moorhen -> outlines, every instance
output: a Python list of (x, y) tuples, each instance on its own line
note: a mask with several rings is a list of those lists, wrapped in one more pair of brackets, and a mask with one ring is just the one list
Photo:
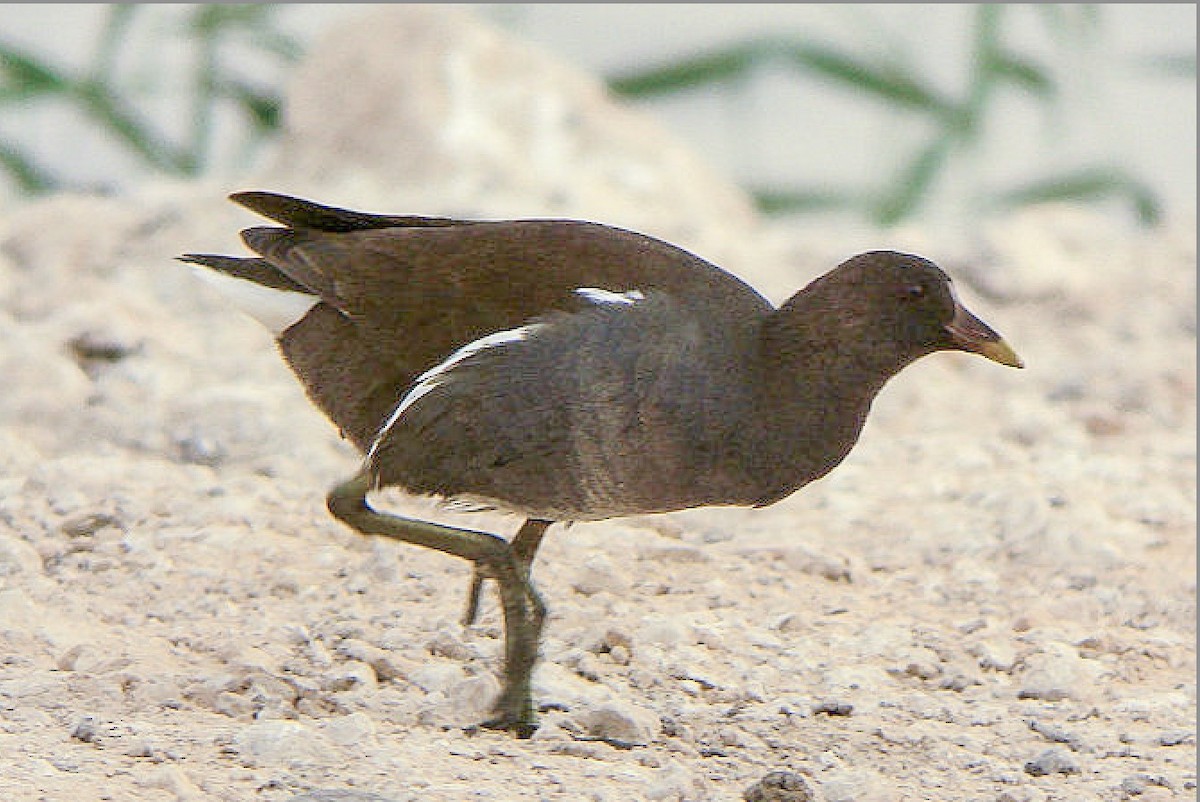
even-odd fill
[[(497, 580), (505, 623), (504, 686), (489, 724), (527, 737), (536, 727), (530, 684), (545, 609), (530, 580), (530, 564), (546, 528), (554, 521), (594, 520), (711, 505), (767, 506), (827, 473), (847, 455), (861, 432), (872, 401), (888, 379), (917, 358), (943, 349), (974, 352), (1007, 366), (1023, 365), (1003, 339), (956, 301), (949, 278), (928, 259), (884, 250), (857, 255), (804, 287), (778, 309), (732, 274), (666, 242), (626, 230), (575, 220), (476, 221), (360, 213), (267, 192), (243, 192), (231, 199), (281, 225), (243, 230), (252, 258), (190, 254), (180, 257), (272, 294), (288, 314), (276, 325), (280, 349), (313, 401), (365, 456), (360, 471), (327, 494), (330, 512), (355, 530), (432, 548), (472, 561), (475, 571), (466, 620), (474, 619), (482, 577)], [(377, 511), (366, 496), (383, 485), (466, 504), (514, 511), (526, 519), (510, 543), (495, 535)]]

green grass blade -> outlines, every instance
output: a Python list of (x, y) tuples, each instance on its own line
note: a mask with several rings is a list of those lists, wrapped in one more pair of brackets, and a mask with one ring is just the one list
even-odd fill
[(884, 192), (874, 206), (873, 219), (879, 224), (887, 226), (895, 224), (913, 215), (928, 194), (929, 190), (949, 155), (957, 135), (951, 130), (935, 138), (918, 151), (893, 182), (891, 188)]
[(861, 197), (851, 192), (823, 189), (819, 190), (766, 188), (760, 187), (749, 190), (757, 208), (763, 213), (769, 215), (776, 215), (800, 213), (817, 213), (857, 208), (861, 203)]
[(801, 40), (764, 39), (744, 42), (680, 60), (668, 65), (609, 78), (608, 87), (619, 96), (641, 99), (688, 90), (745, 77), (751, 72), (768, 64), (785, 64), (802, 73), (806, 73), (846, 87), (894, 105), (942, 116), (955, 116), (958, 112), (956, 106), (911, 74), (894, 65), (875, 65), (836, 51), (824, 45)]
[(282, 103), (278, 96), (258, 89), (240, 81), (230, 80), (223, 83), (219, 88), (222, 94), (231, 98), (247, 112), (256, 130), (262, 134), (276, 130), (281, 125)]
[(150, 128), (130, 109), (103, 84), (85, 82), (72, 88), (72, 92), (79, 100), (82, 107), (114, 136), (143, 158), (148, 164), (171, 173), (187, 174), (192, 167), (186, 156), (175, 152), (169, 144), (159, 140)]
[(824, 46), (810, 43), (798, 43), (787, 47), (787, 56), (794, 65), (809, 73), (863, 94), (867, 94), (892, 105), (929, 113), (939, 117), (952, 118), (959, 114), (956, 104), (941, 96), (910, 73), (896, 65), (874, 65), (838, 52)]
[(635, 72), (610, 78), (607, 83), (611, 91), (622, 97), (640, 99), (679, 92), (741, 77), (760, 63), (764, 55), (757, 45), (749, 43), (680, 60), (668, 65)]
[(15, 182), (22, 192), (29, 194), (40, 194), (52, 191), (59, 186), (59, 182), (48, 173), (36, 165), (26, 156), (7, 143), (0, 142), (0, 165)]
[(1047, 99), (1057, 93), (1057, 86), (1046, 70), (1030, 61), (1008, 53), (993, 55), (986, 68), (992, 77), (1009, 82), (1034, 94)]
[(143, 8), (136, 4), (111, 4), (107, 7), (109, 12), (93, 62), (91, 73), (94, 80), (106, 80), (112, 73), (122, 44), (126, 39), (134, 17)]
[(6, 44), (0, 43), (0, 87), (9, 98), (24, 98), (65, 92), (70, 84), (70, 80), (59, 72), (38, 59)]
[(1064, 202), (1084, 203), (1111, 198), (1123, 199), (1129, 202), (1140, 222), (1149, 226), (1158, 222), (1162, 219), (1162, 206), (1157, 196), (1146, 184), (1133, 178), (1122, 170), (1104, 167), (1092, 167), (1033, 181), (996, 195), (990, 204), (1002, 210), (1043, 203)]

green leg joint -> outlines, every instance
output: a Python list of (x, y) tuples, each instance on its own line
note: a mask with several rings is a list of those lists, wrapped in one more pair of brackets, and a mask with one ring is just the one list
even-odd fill
[[(546, 529), (554, 522), (531, 518), (525, 521), (510, 543), (510, 549), (522, 567), (527, 580), (531, 575), (531, 565)], [(464, 626), (470, 626), (477, 622), (483, 582), (488, 577), (477, 568), (473, 574), (462, 622)]]
[(503, 539), (488, 533), (451, 527), (376, 511), (365, 498), (373, 485), (371, 475), (365, 470), (331, 490), (327, 497), (327, 507), (335, 517), (362, 534), (386, 537), (436, 550), (471, 561), (475, 566), (476, 576), (494, 579), (498, 585), (505, 625), (504, 685), (494, 708), (495, 716), (483, 725), (490, 728), (508, 730), (523, 738), (530, 737), (537, 727), (532, 699), (531, 682), (544, 616), (544, 605), (528, 578), (528, 561)]

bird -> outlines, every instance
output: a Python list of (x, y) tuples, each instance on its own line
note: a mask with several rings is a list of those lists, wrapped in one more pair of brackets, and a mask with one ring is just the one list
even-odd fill
[[(272, 192), (247, 190), (229, 199), (275, 224), (240, 231), (250, 256), (187, 253), (177, 257), (264, 299), (254, 301), (276, 333), (278, 348), (312, 401), (363, 456), (357, 472), (327, 492), (328, 512), (358, 533), (389, 538), (466, 559), (474, 568), (465, 621), (474, 621), (483, 580), (496, 580), (504, 622), (503, 684), (486, 726), (529, 737), (538, 726), (530, 685), (547, 608), (531, 579), (532, 562), (549, 525), (713, 506), (764, 507), (834, 470), (856, 444), (873, 401), (889, 379), (922, 356), (941, 351), (970, 351), (1005, 366), (1024, 367), (1011, 345), (958, 300), (950, 277), (931, 260), (883, 249), (853, 255), (776, 306), (739, 277), (680, 247), (628, 229), (574, 219), (473, 220), (353, 211)], [(524, 520), (512, 538), (379, 510), (368, 495), (386, 486), (460, 506), (516, 512)]]

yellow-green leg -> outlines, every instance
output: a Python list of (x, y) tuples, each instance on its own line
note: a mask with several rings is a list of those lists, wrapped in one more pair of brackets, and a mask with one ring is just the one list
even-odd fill
[[(514, 558), (519, 562), (527, 579), (531, 576), (531, 565), (546, 529), (554, 522), (540, 519), (530, 518), (525, 521), (510, 543), (510, 549)], [(488, 577), (477, 567), (473, 574), (462, 623), (466, 626), (473, 625), (477, 619), (483, 582)]]
[(478, 576), (495, 579), (498, 583), (505, 624), (504, 686), (494, 708), (495, 717), (483, 725), (492, 728), (510, 730), (520, 737), (529, 737), (536, 729), (536, 718), (532, 702), (531, 677), (536, 659), (545, 606), (529, 581), (527, 567), (504, 539), (488, 533), (451, 527), (377, 511), (366, 501), (373, 482), (368, 471), (364, 470), (332, 489), (327, 496), (327, 506), (335, 517), (362, 534), (382, 536), (433, 549), (471, 561)]

